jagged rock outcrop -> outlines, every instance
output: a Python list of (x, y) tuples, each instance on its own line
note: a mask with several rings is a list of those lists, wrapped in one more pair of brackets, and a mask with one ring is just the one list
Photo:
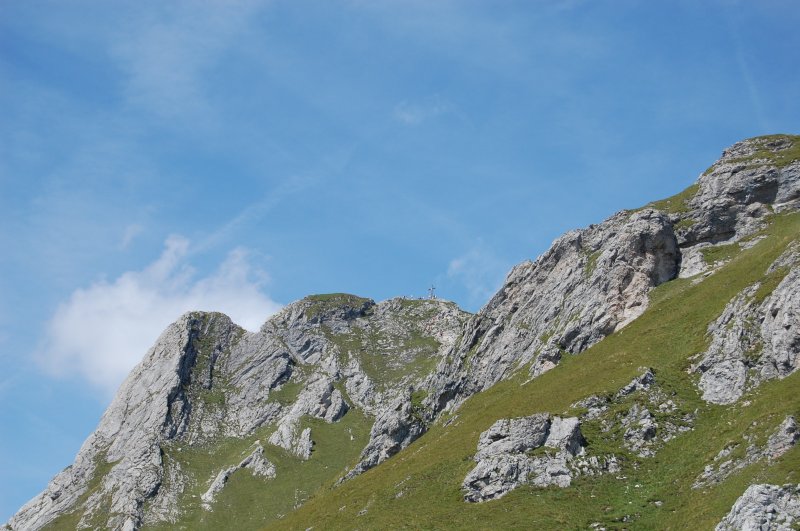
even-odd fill
[(535, 377), (557, 364), (563, 353), (579, 353), (642, 314), (648, 303), (647, 294), (651, 288), (674, 278), (678, 272), (680, 256), (672, 225), (668, 216), (655, 210), (646, 209), (636, 213), (622, 212), (595, 226), (569, 232), (554, 242), (551, 248), (534, 262), (526, 262), (514, 267), (500, 290), (479, 313), (468, 322), (462, 339), (439, 366), (429, 384), (434, 390), (428, 402), (435, 411), (456, 407), (467, 397), (492, 385), (519, 368), (532, 362), (531, 373)]
[(217, 474), (206, 492), (201, 496), (202, 506), (205, 510), (212, 510), (212, 505), (217, 494), (222, 490), (232, 474), (241, 469), (249, 469), (254, 475), (269, 479), (276, 477), (276, 471), (275, 466), (264, 457), (264, 447), (257, 443), (256, 447), (251, 454), (244, 459), (236, 466), (226, 467)]
[(695, 368), (701, 375), (699, 386), (706, 401), (719, 404), (729, 404), (735, 402), (749, 389), (766, 380), (786, 377), (800, 367), (800, 254), (793, 246), (783, 254), (768, 270), (765, 279), (736, 296), (728, 305), (720, 317), (709, 326), (709, 333), (712, 338), (711, 345)]
[(313, 444), (310, 427), (300, 430), (300, 421), (302, 417), (307, 416), (323, 419), (327, 422), (334, 422), (340, 419), (349, 409), (339, 390), (334, 388), (334, 379), (327, 377), (320, 377), (308, 383), (301, 392), (288, 412), (283, 415), (276, 430), (269, 438), (270, 443), (285, 449), (304, 459), (310, 459)]
[[(577, 418), (552, 417), (547, 414), (536, 414), (528, 417), (509, 419), (500, 419), (480, 436), (474, 460), (478, 464), (467, 475), (462, 484), (465, 501), (478, 502), (498, 498), (522, 484), (529, 484), (541, 487), (552, 485), (566, 487), (570, 485), (573, 473), (568, 464), (575, 457), (583, 454), (585, 442), (580, 431), (580, 424)], [(526, 453), (543, 447), (552, 448), (554, 452), (537, 456), (530, 456)]]
[[(572, 409), (585, 410), (579, 417), (582, 422), (597, 422), (603, 433), (612, 433), (619, 427), (623, 437), (618, 442), (621, 447), (643, 458), (654, 456), (662, 445), (681, 433), (691, 430), (695, 417), (695, 413), (682, 413), (674, 399), (669, 398), (659, 385), (655, 374), (651, 368), (639, 368), (644, 372), (637, 376), (611, 396), (600, 396), (592, 395), (572, 404)], [(621, 412), (614, 414), (610, 406), (618, 406), (623, 404), (631, 404), (625, 409), (615, 408)], [(657, 421), (656, 412), (661, 419)]]
[(771, 434), (764, 445), (760, 446), (751, 441), (755, 438), (752, 434), (745, 439), (748, 445), (743, 456), (736, 458), (729, 458), (739, 444), (729, 445), (722, 449), (714, 459), (713, 463), (706, 466), (704, 470), (693, 484), (693, 488), (700, 488), (722, 482), (733, 473), (761, 460), (773, 460), (779, 458), (797, 444), (800, 439), (800, 431), (794, 416), (787, 416), (784, 420)]
[[(431, 392), (428, 404), (434, 412), (455, 408), (467, 397), (490, 386), (529, 363), (533, 378), (556, 365), (565, 353), (578, 353), (625, 325), (645, 310), (649, 289), (677, 276), (685, 256), (690, 263), (700, 246), (739, 240), (763, 226), (762, 218), (773, 210), (781, 211), (800, 206), (800, 161), (784, 154), (793, 150), (798, 138), (778, 135), (747, 140), (734, 145), (685, 192), (671, 199), (654, 203), (639, 211), (619, 213), (598, 225), (564, 234), (537, 261), (520, 264), (512, 270), (501, 289), (478, 314), (469, 321), (462, 339), (437, 369), (430, 382)], [(705, 266), (694, 264), (699, 273)]]
[(642, 457), (649, 457), (654, 455), (654, 451), (648, 447), (648, 443), (654, 439), (658, 428), (658, 424), (653, 415), (647, 408), (635, 403), (621, 421), (621, 425), (625, 430), (624, 435), (625, 447)]
[(772, 209), (779, 210), (796, 207), (800, 196), (800, 161), (791, 159), (784, 160), (782, 155), (795, 145), (797, 139), (783, 135), (750, 139), (737, 143), (724, 151), (721, 158), (710, 167), (697, 181), (696, 193), (688, 199), (685, 211), (676, 213), (674, 217), (676, 224), (680, 225), (677, 232), (679, 244), (685, 247), (704, 242), (714, 243), (733, 240), (750, 234), (761, 226), (760, 219)]
[(385, 409), (376, 419), (371, 430), (369, 442), (362, 453), (359, 463), (347, 473), (344, 479), (349, 479), (373, 467), (394, 455), (421, 435), (425, 430), (424, 422), (415, 414), (410, 400), (399, 398), (394, 403), (393, 407)]
[[(421, 368), (442, 354), (458, 336), (467, 314), (446, 301), (392, 299), (379, 304), (367, 299), (339, 294), (309, 298), (292, 304), (268, 320), (258, 333), (245, 332), (222, 314), (188, 313), (168, 328), (123, 385), (94, 433), (89, 437), (72, 465), (53, 479), (46, 491), (27, 504), (9, 522), (10, 529), (38, 529), (76, 508), (83, 513), (82, 525), (115, 529), (137, 529), (145, 523), (172, 522), (179, 516), (181, 495), (187, 485), (183, 470), (175, 462), (164, 463), (164, 449), (178, 443), (182, 445), (213, 444), (222, 437), (245, 437), (264, 425), (275, 425), (268, 442), (287, 449), (303, 459), (311, 458), (313, 445), (311, 430), (300, 425), (304, 416), (336, 423), (354, 406), (373, 417), (382, 418), (395, 407), (396, 400), (425, 375)], [(243, 466), (268, 477), (274, 470), (262, 456), (252, 455), (237, 465), (233, 462), (219, 471), (202, 501), (209, 506), (230, 475)]]
[[(39, 529), (73, 507), (86, 490), (90, 479), (101, 469), (109, 469), (102, 478), (101, 489), (104, 495), (90, 497), (85, 510), (86, 522), (99, 510), (101, 502), (107, 502), (109, 516), (108, 527), (131, 529), (140, 526), (143, 517), (142, 500), (154, 496), (161, 483), (163, 475), (159, 441), (182, 435), (189, 426), (192, 407), (191, 385), (203, 386), (210, 381), (214, 362), (221, 352), (229, 348), (235, 336), (243, 332), (222, 314), (213, 314), (204, 320), (196, 314), (187, 314), (166, 329), (140, 365), (136, 367), (125, 381), (94, 432), (83, 445), (74, 463), (53, 479), (46, 490), (23, 507), (8, 523), (12, 529)], [(195, 341), (200, 337), (213, 338), (208, 346), (207, 366), (197, 367), (199, 354)]]
[(790, 531), (797, 528), (800, 518), (800, 485), (782, 485), (755, 484), (750, 486), (735, 503), (727, 516), (715, 527), (716, 531)]
[(243, 469), (248, 469), (256, 476), (270, 479), (276, 477), (276, 470), (274, 465), (269, 460), (264, 457), (264, 448), (257, 441), (256, 447), (252, 453), (239, 463), (238, 468)]

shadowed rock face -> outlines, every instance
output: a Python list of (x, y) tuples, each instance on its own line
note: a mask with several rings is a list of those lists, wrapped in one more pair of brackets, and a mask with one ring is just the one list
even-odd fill
[[(443, 411), (454, 411), (469, 397), (522, 370), (532, 379), (556, 366), (564, 355), (577, 354), (630, 323), (646, 310), (650, 289), (679, 276), (692, 276), (708, 269), (698, 249), (720, 242), (737, 241), (759, 229), (768, 213), (797, 207), (800, 202), (800, 161), (785, 160), (784, 154), (798, 139), (775, 137), (743, 141), (729, 148), (682, 198), (616, 214), (599, 224), (564, 234), (538, 259), (515, 266), (500, 289), (477, 315), (470, 316), (449, 302), (394, 299), (380, 303), (346, 294), (313, 296), (291, 304), (264, 324), (258, 333), (245, 332), (222, 314), (188, 313), (169, 326), (126, 381), (72, 465), (56, 476), (45, 491), (22, 508), (9, 522), (11, 529), (38, 529), (72, 510), (81, 510), (81, 525), (131, 530), (148, 523), (174, 521), (185, 477), (163, 463), (164, 446), (173, 441), (193, 445), (228, 437), (243, 437), (266, 425), (271, 430), (266, 440), (303, 459), (313, 459), (314, 431), (300, 423), (303, 416), (334, 423), (356, 408), (375, 421), (359, 464), (345, 476), (349, 478), (384, 461), (418, 438)], [(718, 321), (711, 326), (712, 344), (697, 368), (707, 400), (728, 404), (761, 380), (788, 375), (798, 367), (798, 262), (795, 249), (772, 265), (783, 277), (765, 298), (755, 298), (759, 285), (733, 300)], [(520, 483), (568, 486), (572, 474), (608, 471), (617, 465), (598, 456), (583, 457), (578, 419), (546, 416), (502, 420), (482, 435), (475, 468), (464, 481), (465, 496), (474, 502), (499, 496)], [(645, 456), (655, 451), (652, 434), (672, 433), (654, 420), (654, 410), (631, 407), (624, 419), (629, 449)], [(267, 480), (277, 472), (257, 451), (242, 463), (216, 471), (203, 501), (210, 509), (229, 476), (247, 467)], [(621, 391), (621, 397), (650, 388), (653, 376), (646, 374)], [(525, 455), (543, 445), (557, 450), (553, 456)], [(757, 360), (752, 356), (753, 345), (762, 346)], [(598, 398), (597, 412), (608, 406)]]

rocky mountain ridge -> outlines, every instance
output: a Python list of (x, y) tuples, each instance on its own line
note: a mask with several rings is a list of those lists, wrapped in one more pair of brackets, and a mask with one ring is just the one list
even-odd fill
[[(443, 300), (392, 299), (380, 303), (346, 294), (309, 297), (286, 307), (251, 335), (220, 314), (189, 313), (170, 326), (131, 374), (72, 464), (8, 522), (9, 529), (106, 527), (114, 529), (189, 525), (187, 518), (206, 526), (242, 470), (265, 485), (282, 480), (281, 462), (315, 462), (316, 434), (351, 422), (343, 451), (351, 460), (344, 470), (331, 470), (321, 482), (346, 482), (401, 451), (432, 427), (453, 422), (469, 397), (521, 374), (528, 383), (629, 325), (648, 309), (653, 288), (682, 277), (696, 284), (716, 272), (739, 250), (754, 246), (771, 217), (796, 210), (800, 202), (799, 138), (779, 134), (736, 143), (685, 192), (634, 211), (623, 211), (599, 224), (564, 234), (537, 260), (515, 266), (496, 295), (474, 316)], [(473, 471), (462, 478), (468, 502), (496, 498), (523, 484), (568, 486), (572, 477), (618, 471), (616, 453), (585, 455), (581, 422), (624, 431), (624, 450), (646, 457), (693, 425), (693, 417), (652, 384), (659, 379), (647, 374), (627, 392), (574, 405), (588, 410), (578, 418), (550, 414), (501, 420), (480, 438)], [(691, 369), (698, 377), (698, 390), (707, 402), (729, 405), (763, 382), (791, 375), (800, 365), (800, 281), (796, 245), (788, 247), (771, 266), (767, 276), (741, 293), (709, 327), (710, 344)], [(191, 448), (214, 448), (233, 440), (243, 441), (240, 455), (224, 465), (197, 474), (181, 455)], [(528, 441), (512, 451), (493, 451), (500, 440)], [(297, 498), (286, 510), (297, 508), (306, 500)], [(554, 455), (526, 455), (552, 448)]]

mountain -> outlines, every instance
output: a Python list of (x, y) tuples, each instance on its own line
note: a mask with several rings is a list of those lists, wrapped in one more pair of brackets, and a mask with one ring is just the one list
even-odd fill
[(379, 303), (348, 294), (313, 295), (286, 307), (252, 334), (221, 314), (191, 312), (169, 326), (124, 383), (74, 461), (6, 524), (6, 529), (182, 529), (481, 528), (790, 529), (800, 521), (800, 430), (800, 225), (800, 136), (774, 135), (735, 143), (686, 190), (673, 197), (619, 213), (601, 223), (563, 235), (537, 260), (516, 265), (492, 299), (474, 316), (443, 300), (396, 298)]

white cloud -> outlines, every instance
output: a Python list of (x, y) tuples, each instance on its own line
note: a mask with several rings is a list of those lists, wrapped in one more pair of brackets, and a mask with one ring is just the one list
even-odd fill
[(469, 303), (484, 305), (489, 299), (500, 287), (509, 268), (508, 264), (499, 258), (482, 244), (478, 243), (467, 252), (451, 261), (448, 266), (447, 277), (460, 283), (465, 287), (469, 295)]
[(174, 236), (167, 239), (163, 253), (157, 260), (142, 270), (125, 272), (112, 282), (101, 280), (84, 289), (76, 289), (65, 303), (60, 305), (48, 325), (45, 342), (38, 359), (47, 371), (57, 376), (77, 375), (103, 391), (112, 393), (135, 364), (139, 362), (164, 328), (185, 312), (191, 310), (221, 311), (227, 314), (238, 324), (249, 330), (257, 330), (264, 321), (281, 307), (261, 291), (268, 278), (264, 272), (249, 265), (247, 250), (237, 249), (231, 252), (215, 273), (196, 280), (194, 271), (186, 261), (189, 241), (181, 237)]
[(422, 103), (412, 103), (404, 101), (395, 106), (393, 116), (396, 120), (405, 125), (411, 126), (420, 124), (425, 121), (436, 117), (451, 111), (452, 107), (449, 103), (439, 98), (434, 98), (429, 101)]

